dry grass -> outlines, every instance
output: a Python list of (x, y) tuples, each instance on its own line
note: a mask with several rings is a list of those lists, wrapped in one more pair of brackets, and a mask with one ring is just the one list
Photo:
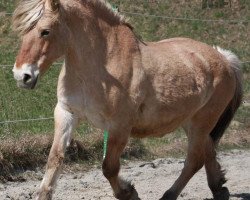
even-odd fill
[[(50, 148), (51, 148), (53, 137), (52, 135), (24, 135), (20, 138), (9, 138), (1, 139), (0, 154), (0, 181), (4, 182), (7, 181), (14, 181), (19, 180), (18, 174), (27, 170), (33, 170), (37, 168), (44, 167), (46, 163)], [(71, 143), (67, 150), (65, 157), (65, 163), (71, 165), (75, 163), (80, 163), (85, 164), (89, 166), (97, 162), (101, 163), (103, 152), (103, 140), (102, 135), (99, 130), (94, 130), (94, 132), (83, 137), (77, 136)], [(147, 155), (147, 153), (144, 147), (140, 142), (136, 140), (132, 140), (130, 144), (126, 149), (123, 155), (123, 159), (136, 158), (141, 158)]]
[[(29, 169), (33, 170), (37, 168), (44, 167), (50, 150), (53, 139), (53, 135), (25, 135), (18, 139), (12, 138), (2, 139), (0, 149), (0, 182), (22, 180), (18, 175), (19, 173)], [(122, 157), (124, 159), (134, 160), (137, 159), (141, 159), (145, 160), (169, 156), (182, 156), (186, 153), (187, 145), (187, 140), (184, 134), (180, 131), (175, 134), (169, 134), (162, 138), (152, 138), (140, 140), (138, 139), (132, 139), (126, 148)], [(103, 149), (103, 140), (101, 132), (98, 130), (94, 130), (92, 134), (89, 134), (82, 137), (77, 136), (72, 142), (66, 153), (65, 162), (70, 169), (82, 169), (83, 165), (79, 168), (75, 167), (74, 164), (84, 164), (84, 167), (87, 168), (95, 163), (101, 164)], [(242, 130), (237, 130), (239, 125), (234, 122), (229, 131), (223, 137), (220, 144), (220, 149), (226, 150), (233, 148), (243, 148), (250, 147), (250, 128)]]
[(250, 146), (250, 125), (248, 129), (240, 130), (233, 129), (231, 130), (226, 134), (224, 136), (221, 141), (221, 145), (223, 149), (225, 149), (229, 148), (229, 149), (233, 147), (242, 148), (249, 148)]
[(12, 138), (2, 139), (0, 149), (0, 180), (6, 180), (11, 181), (14, 179), (11, 175), (18, 171), (22, 171), (28, 169), (33, 169), (45, 163), (46, 157), (49, 151), (51, 145), (52, 137), (48, 135), (44, 136), (40, 135), (36, 135), (30, 136), (31, 135), (26, 135), (18, 139)]

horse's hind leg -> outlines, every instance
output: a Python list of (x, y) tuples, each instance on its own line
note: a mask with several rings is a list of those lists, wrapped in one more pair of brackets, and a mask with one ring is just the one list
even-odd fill
[(122, 131), (121, 127), (119, 131), (109, 131), (108, 147), (106, 156), (103, 162), (103, 173), (104, 175), (108, 180), (109, 181), (114, 193), (114, 195), (117, 199), (124, 200), (135, 200), (139, 199), (138, 195), (135, 189), (131, 184), (126, 182), (120, 178), (118, 176), (120, 168), (120, 157), (127, 143), (130, 131)]
[(161, 199), (162, 200), (176, 200), (179, 195), (188, 182), (196, 172), (200, 169), (201, 169), (204, 164), (205, 148), (204, 149), (207, 139), (207, 138), (206, 134), (201, 134), (201, 132), (197, 130), (192, 129), (188, 129), (190, 130), (187, 130), (188, 140), (188, 151), (187, 156), (184, 167), (179, 177), (175, 182), (171, 188), (165, 193)]
[(63, 161), (66, 148), (69, 144), (71, 140), (71, 135), (73, 131), (73, 130), (77, 123), (77, 119), (74, 115), (63, 109), (63, 107), (58, 104), (57, 105), (55, 109), (55, 134), (53, 144), (51, 148), (46, 168), (46, 171), (42, 182), (39, 190), (37, 194), (36, 200), (51, 200), (52, 198), (53, 190), (60, 172)]
[(215, 159), (215, 154), (214, 149), (212, 152), (211, 143), (211, 138), (210, 134), (217, 122), (220, 116), (224, 109), (225, 105), (219, 105), (213, 112), (212, 110), (214, 102), (213, 98), (204, 108), (196, 113), (196, 114), (184, 127), (188, 137), (188, 152), (186, 161), (183, 170), (181, 174), (172, 187), (166, 192), (162, 198), (162, 200), (172, 200), (176, 199), (191, 178), (206, 162), (207, 168), (207, 172), (209, 175), (209, 181), (211, 186), (214, 190), (212, 191), (217, 192), (218, 188), (214, 187), (215, 182), (218, 186), (215, 175), (219, 175), (219, 180), (223, 182), (223, 175), (218, 164)]
[(206, 152), (205, 167), (207, 175), (208, 184), (213, 194), (215, 200), (228, 200), (230, 195), (228, 190), (226, 187), (222, 187), (223, 185), (226, 181), (224, 172), (221, 168), (220, 164), (217, 162), (216, 157), (215, 145), (211, 138), (210, 140), (206, 147)]

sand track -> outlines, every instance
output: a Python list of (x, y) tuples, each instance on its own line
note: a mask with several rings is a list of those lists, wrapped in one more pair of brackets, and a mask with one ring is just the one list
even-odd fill
[[(136, 188), (142, 200), (158, 200), (166, 190), (175, 180), (180, 173), (184, 163), (184, 159), (163, 158), (165, 159), (158, 159), (151, 162), (142, 162), (130, 163), (122, 168), (122, 177), (132, 181)], [(100, 169), (96, 168), (86, 173), (63, 174), (60, 178), (54, 197), (55, 200), (77, 200), (81, 199), (90, 200), (113, 200), (112, 192), (108, 183), (103, 176)], [(219, 154), (220, 161), (227, 172), (226, 176), (228, 180), (226, 185), (230, 191), (231, 195), (230, 199), (235, 200), (250, 200), (250, 151), (235, 150), (233, 151)], [(22, 183), (17, 182), (13, 183), (0, 184), (0, 200), (22, 200), (33, 199), (35, 190), (39, 185), (40, 181), (36, 180), (29, 180)], [(191, 180), (183, 191), (179, 199), (186, 200), (212, 199), (211, 193), (207, 185), (205, 171), (203, 167)], [(36, 172), (36, 177), (42, 177), (41, 172)]]

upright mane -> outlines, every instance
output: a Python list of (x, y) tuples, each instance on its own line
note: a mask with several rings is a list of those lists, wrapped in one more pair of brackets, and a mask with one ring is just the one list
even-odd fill
[(118, 12), (114, 10), (111, 4), (106, 0), (86, 0), (93, 5), (98, 9), (98, 7), (101, 11), (102, 10), (112, 17), (118, 21), (122, 23), (127, 23), (127, 21), (125, 17)]
[[(26, 33), (32, 29), (37, 23), (44, 13), (45, 7), (45, 1), (47, 0), (20, 0), (16, 9), (14, 12), (13, 17), (13, 30), (14, 30), (22, 35)], [(111, 19), (116, 21), (117, 23), (124, 24), (128, 26), (132, 29), (132, 27), (127, 21), (123, 15), (121, 15), (113, 9), (110, 3), (109, 3), (105, 0), (80, 0), (83, 2), (87, 2), (88, 4), (93, 6), (97, 11), (101, 11), (104, 12), (107, 17)]]
[(13, 29), (22, 35), (26, 33), (34, 27), (41, 17), (43, 15), (44, 9), (45, 0), (20, 0), (18, 5), (13, 15)]

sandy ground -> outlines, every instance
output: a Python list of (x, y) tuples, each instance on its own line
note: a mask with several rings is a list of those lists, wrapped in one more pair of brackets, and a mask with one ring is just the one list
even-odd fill
[[(155, 200), (159, 199), (175, 180), (179, 174), (184, 164), (184, 159), (179, 159), (165, 158), (163, 159), (158, 159), (151, 162), (142, 162), (130, 163), (122, 168), (122, 177), (132, 181), (136, 188), (142, 200)], [(88, 172), (71, 174), (62, 174), (58, 182), (58, 186), (53, 199), (60, 200), (77, 200), (81, 199), (90, 200), (113, 200), (112, 192), (108, 183), (103, 176), (100, 169), (96, 168)], [(227, 172), (228, 181), (226, 184), (230, 191), (231, 195), (230, 199), (235, 200), (250, 200), (250, 151), (235, 150), (233, 151), (219, 154), (220, 161)], [(35, 179), (21, 183), (9, 183), (0, 185), (0, 200), (22, 200), (33, 199), (36, 189), (39, 185), (40, 181)], [(212, 199), (211, 193), (207, 185), (205, 171), (203, 167), (191, 180), (183, 191), (179, 199), (186, 200)], [(37, 178), (42, 177), (41, 172), (36, 172), (35, 174)], [(33, 174), (29, 177), (34, 177), (34, 172), (28, 172)]]

